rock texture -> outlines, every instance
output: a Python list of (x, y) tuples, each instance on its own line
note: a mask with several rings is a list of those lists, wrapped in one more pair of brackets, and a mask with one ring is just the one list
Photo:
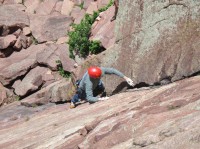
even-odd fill
[(32, 31), (33, 36), (34, 36), (39, 43), (41, 42), (50, 41), (54, 41), (60, 38), (61, 37), (65, 36), (69, 29), (69, 27), (72, 22), (72, 21), (71, 17), (69, 17), (62, 15), (57, 16), (57, 15), (34, 15), (30, 16), (30, 27)]
[[(66, 0), (62, 1), (56, 0), (43, 0), (45, 1), (37, 0), (28, 0), (24, 1), (18, 0), (6, 0), (1, 1), (0, 14), (0, 81), (2, 85), (2, 103), (9, 103), (14, 100), (27, 98), (24, 102), (27, 105), (34, 105), (34, 103), (38, 105), (47, 104), (47, 102), (61, 102), (70, 100), (74, 92), (74, 81), (62, 80), (62, 77), (58, 74), (62, 75), (66, 72), (71, 72), (85, 60), (80, 58), (74, 60), (69, 57), (69, 46), (67, 42), (69, 39), (67, 35), (72, 28), (69, 26), (73, 23), (79, 23), (86, 13), (91, 14), (99, 8), (107, 5), (109, 1), (101, 1), (87, 0), (83, 1), (77, 0)], [(114, 22), (110, 23), (111, 15), (110, 10), (96, 20), (94, 30), (92, 31), (93, 39), (101, 41), (103, 46), (106, 47), (113, 45), (114, 38), (104, 35), (107, 31), (105, 26), (102, 32), (99, 27), (106, 23), (109, 27), (109, 35), (113, 35), (114, 31)], [(18, 96), (12, 100), (8, 98)], [(14, 90), (15, 95), (11, 94)], [(7, 92), (8, 96), (3, 95)], [(96, 38), (97, 36), (102, 38)], [(62, 68), (58, 67), (62, 65)]]
[[(127, 0), (119, 3), (119, 10), (115, 24), (116, 26), (115, 31), (116, 39), (116, 43), (114, 47), (107, 50), (90, 61), (85, 64), (82, 71), (84, 71), (88, 64), (98, 65), (116, 68), (134, 80), (135, 84), (139, 84), (142, 82), (151, 85), (158, 84), (163, 80), (167, 80), (171, 82), (190, 76), (200, 71), (199, 56), (200, 52), (199, 48), (200, 44), (199, 27), (200, 20), (199, 15), (200, 8), (199, 7), (199, 1), (186, 1), (188, 0), (178, 1), (143, 1), (139, 2), (137, 1)], [(113, 80), (113, 78), (108, 77), (104, 80), (109, 90), (113, 92), (113, 87), (116, 88), (122, 81), (117, 78)]]
[[(200, 76), (180, 81), (161, 87), (152, 89), (148, 88), (139, 90), (131, 90), (128, 92), (112, 96), (109, 100), (89, 105), (88, 103), (83, 104), (72, 110), (68, 109), (69, 104), (51, 106), (41, 111), (36, 105), (38, 112), (29, 110), (22, 106), (16, 103), (5, 108), (1, 109), (0, 116), (0, 144), (0, 148), (10, 149), (13, 148), (77, 148), (77, 147), (86, 149), (99, 148), (129, 149), (132, 148), (164, 148), (162, 149), (175, 148), (179, 149), (186, 148), (195, 149), (199, 147), (199, 133), (200, 128), (199, 113), (200, 107), (199, 103), (200, 95), (199, 91), (200, 87)], [(13, 113), (9, 107), (13, 109), (18, 109), (18, 112)], [(23, 108), (24, 110), (28, 110), (26, 115), (22, 115)], [(3, 114), (7, 113), (6, 118)]]
[(102, 46), (106, 49), (108, 49), (112, 47), (114, 45), (115, 41), (114, 30), (115, 23), (113, 20), (112, 22), (110, 21), (114, 14), (114, 6), (112, 6), (106, 11), (101, 13), (97, 19), (97, 21), (93, 24), (91, 32), (90, 40), (96, 40), (100, 41)]

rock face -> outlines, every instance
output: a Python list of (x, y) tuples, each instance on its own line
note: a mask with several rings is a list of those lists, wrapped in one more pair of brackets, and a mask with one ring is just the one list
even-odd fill
[(112, 47), (114, 45), (115, 41), (114, 30), (115, 23), (113, 20), (112, 22), (110, 21), (114, 14), (114, 6), (112, 6), (106, 11), (101, 13), (98, 18), (96, 22), (94, 23), (92, 27), (90, 40), (96, 40), (100, 41), (102, 46), (106, 49), (108, 49)]
[[(141, 82), (152, 85), (163, 80), (168, 80), (169, 82), (178, 80), (191, 75), (199, 71), (200, 71), (200, 65), (199, 60), (200, 52), (199, 48), (200, 44), (200, 28), (198, 24), (200, 23), (199, 12), (200, 11), (199, 2), (195, 1), (170, 1), (162, 2), (154, 1), (150, 2), (144, 1), (140, 3), (132, 0), (127, 0), (120, 3), (119, 10), (116, 22), (115, 35), (116, 33), (116, 42), (115, 46), (96, 57), (88, 63), (116, 68), (134, 80), (135, 84), (141, 83)], [(120, 84), (121, 80), (107, 77), (105, 80), (107, 88), (113, 91), (113, 88), (115, 88)]]
[[(41, 111), (42, 106), (28, 109), (16, 103), (0, 110), (0, 148), (10, 149), (15, 148), (81, 148), (85, 149), (100, 148), (98, 149), (107, 148), (122, 149), (139, 148), (160, 148), (164, 149), (175, 148), (180, 149), (184, 148), (197, 149), (200, 145), (199, 141), (200, 119), (200, 108), (199, 101), (200, 95), (199, 91), (200, 87), (200, 77), (199, 76), (188, 79), (186, 79), (158, 88), (151, 89), (149, 88), (138, 90), (131, 90), (128, 92), (112, 96), (109, 100), (102, 102), (98, 102), (94, 104), (83, 104), (74, 109), (68, 109), (68, 104), (47, 107)], [(22, 114), (22, 110), (27, 110), (26, 115)], [(17, 112), (11, 111), (11, 106)], [(22, 140), (26, 137), (26, 141)]]

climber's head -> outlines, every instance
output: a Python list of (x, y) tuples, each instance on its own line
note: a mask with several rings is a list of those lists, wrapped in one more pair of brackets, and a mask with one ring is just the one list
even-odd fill
[(88, 69), (88, 73), (90, 77), (96, 79), (96, 78), (100, 78), (102, 73), (101, 69), (99, 67), (93, 66)]

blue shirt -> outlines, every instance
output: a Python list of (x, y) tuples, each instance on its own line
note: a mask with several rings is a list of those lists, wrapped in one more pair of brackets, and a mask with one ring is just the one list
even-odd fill
[(86, 93), (86, 99), (90, 102), (94, 102), (98, 101), (98, 97), (94, 97), (93, 95), (93, 91), (97, 86), (99, 83), (101, 78), (102, 77), (106, 74), (114, 74), (120, 77), (124, 77), (124, 74), (113, 68), (108, 68), (102, 67), (100, 68), (102, 72), (102, 73), (100, 78), (94, 79), (89, 77), (89, 75), (87, 71), (82, 78), (82, 79), (79, 85), (79, 88), (85, 91)]

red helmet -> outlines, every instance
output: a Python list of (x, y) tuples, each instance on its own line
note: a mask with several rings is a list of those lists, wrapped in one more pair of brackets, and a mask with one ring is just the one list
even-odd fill
[(88, 70), (88, 73), (91, 78), (100, 78), (102, 73), (101, 69), (98, 67), (92, 66), (94, 67), (90, 67)]

